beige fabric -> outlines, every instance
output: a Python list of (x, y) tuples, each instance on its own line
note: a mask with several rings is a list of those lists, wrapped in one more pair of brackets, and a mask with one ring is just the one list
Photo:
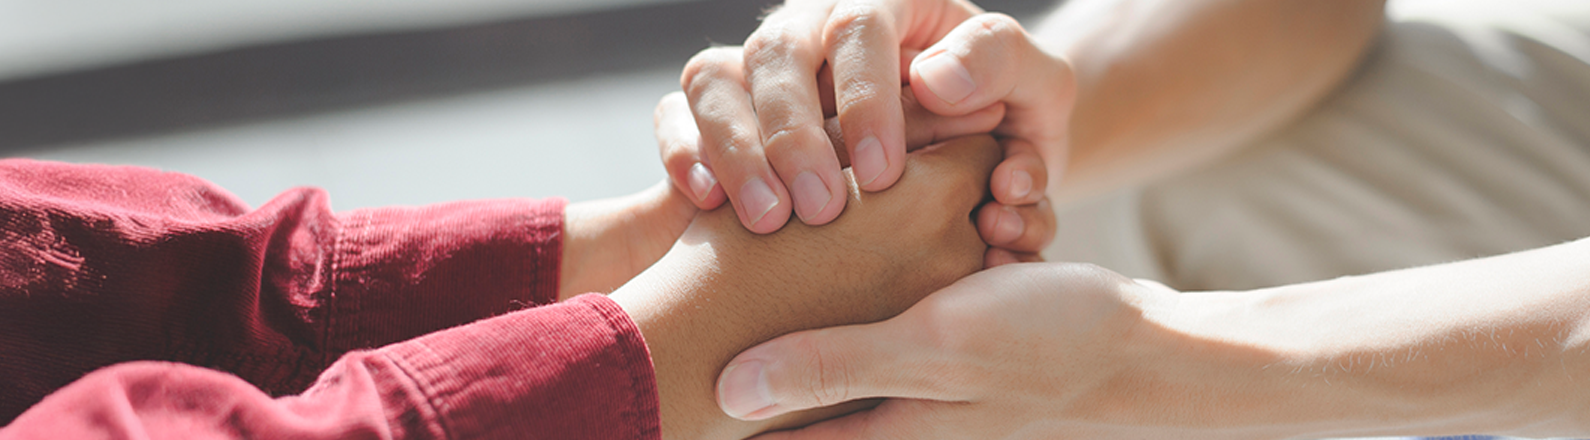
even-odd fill
[(1295, 124), (1215, 164), (1158, 183), (1066, 208), (1060, 214), (1060, 235), (1045, 255), (1052, 260), (1095, 262), (1133, 276), (1157, 279), (1180, 289), (1246, 289), (1457, 260), (1543, 246), (1590, 235), (1590, 1), (1430, 1), (1393, 1), (1384, 33), (1355, 76), (1315, 110)]

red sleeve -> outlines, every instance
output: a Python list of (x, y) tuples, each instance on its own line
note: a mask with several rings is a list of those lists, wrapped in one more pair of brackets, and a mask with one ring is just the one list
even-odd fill
[(291, 189), (254, 211), (222, 189), (190, 176), (134, 167), (86, 166), (24, 160), (0, 160), (0, 424), (9, 421), (47, 395), (100, 367), (136, 360), (175, 361), (229, 372), (272, 395), (296, 394), (309, 385), (331, 362), (350, 350), (378, 347), (523, 308), (555, 301), (561, 253), (562, 201), (496, 200), (333, 213), (323, 190)]
[(660, 439), (655, 382), (646, 349), (637, 329), (618, 306), (604, 296), (591, 294), (560, 304), (517, 312), (436, 333), (373, 351), (352, 352), (330, 367), (306, 393), (274, 400), (236, 377), (214, 371), (178, 364), (144, 362), (118, 365), (94, 373), (52, 395), (0, 431), (0, 440), (31, 439), (170, 438), (201, 439), (260, 438), (332, 439), (349, 438), (417, 439)]

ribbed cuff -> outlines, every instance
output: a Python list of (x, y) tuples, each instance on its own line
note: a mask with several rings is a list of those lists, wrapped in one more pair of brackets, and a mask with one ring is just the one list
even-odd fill
[(469, 201), (417, 207), (398, 207), (361, 210), (339, 215), (340, 232), (333, 254), (331, 285), (325, 310), (327, 353), (334, 353), (378, 347), (528, 307), (556, 302), (563, 245), (563, 211), (566, 201), (557, 198), (537, 201), (524, 199)]
[(616, 303), (599, 294), (587, 294), (560, 304), (526, 310), (434, 334), (382, 349), (404, 369), (431, 405), (442, 430), (452, 439), (540, 438), (577, 439), (660, 439), (659, 405), (654, 373), (647, 348), (636, 326)]

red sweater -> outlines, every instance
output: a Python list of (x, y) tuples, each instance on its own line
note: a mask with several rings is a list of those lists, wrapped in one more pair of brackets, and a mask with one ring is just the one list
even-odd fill
[(0, 160), (0, 424), (0, 439), (153, 438), (431, 438), (659, 439), (658, 396), (646, 346), (627, 314), (602, 295), (586, 295), (561, 304), (555, 303), (561, 253), (562, 201), (498, 200), (332, 212), (323, 190), (292, 189), (252, 212), (232, 195), (198, 178), (141, 168), (73, 165), (23, 160)]

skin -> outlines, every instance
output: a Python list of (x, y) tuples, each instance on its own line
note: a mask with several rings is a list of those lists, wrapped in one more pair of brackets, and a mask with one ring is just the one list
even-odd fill
[(632, 195), (618, 198), (571, 204), (565, 208), (565, 233), (559, 290), (559, 301), (590, 292), (611, 292), (660, 259), (683, 232), (698, 211), (688, 200), (664, 182)]
[[(680, 236), (698, 211), (684, 188), (662, 184), (625, 197), (571, 204), (565, 208), (565, 234), (559, 293), (560, 300), (591, 292), (611, 292), (660, 259)], [(947, 118), (929, 112), (918, 104), (908, 89), (901, 96), (901, 105), (906, 111), (907, 142), (911, 150), (969, 134), (988, 132), (1003, 118), (1003, 108), (997, 106), (959, 117)], [(656, 135), (664, 157), (684, 157), (671, 153), (694, 148), (701, 140), (683, 93), (672, 93), (660, 101), (654, 116)], [(1053, 236), (1030, 234), (1020, 236), (998, 235), (1011, 228), (1000, 228), (995, 224), (1002, 220), (997, 214), (1011, 213), (1018, 216), (1018, 222), (1040, 225), (1035, 231), (1053, 231), (1055, 217), (1045, 204), (1018, 208), (989, 206), (979, 211), (977, 219), (985, 241), (1034, 248), (1048, 242)], [(825, 122), (825, 134), (834, 144), (843, 146), (841, 127), (834, 117)], [(848, 156), (842, 148), (835, 152), (841, 164), (849, 166)], [(989, 254), (993, 259), (1006, 258), (1007, 254), (997, 251)], [(691, 164), (667, 163), (669, 169)], [(724, 197), (720, 188), (712, 197)]]
[[(1097, 267), (1071, 265), (1018, 265), (981, 272), (935, 294), (902, 315), (883, 323), (794, 333), (747, 351), (730, 363), (720, 378), (719, 402), (727, 413), (753, 420), (854, 398), (891, 397), (875, 409), (766, 438), (1292, 438), (1483, 433), (1532, 436), (1583, 436), (1590, 428), (1584, 386), (1573, 376), (1589, 364), (1590, 279), (1584, 275), (1590, 240), (1499, 257), (1249, 292), (1177, 292), (1151, 282), (1129, 280)], [(1161, 177), (1222, 154), (1289, 121), (1319, 100), (1350, 71), (1378, 27), (1382, 2), (1182, 1), (1077, 1), (1050, 17), (1033, 37), (1011, 38), (1007, 30), (940, 44), (998, 41), (1018, 54), (1024, 44), (1073, 63), (1077, 96), (1065, 155), (1043, 155), (1052, 172), (1063, 169), (1067, 180), (1049, 191), (1062, 202)], [(1019, 61), (980, 49), (962, 50), (973, 79), (979, 66), (1001, 66), (986, 75), (1022, 77)]]
[(636, 322), (651, 352), (662, 405), (662, 433), (665, 438), (742, 438), (770, 429), (799, 425), (855, 409), (841, 408), (749, 422), (732, 419), (718, 410), (714, 396), (714, 377), (735, 353), (781, 334), (818, 327), (879, 321), (898, 314), (926, 295), (981, 267), (986, 248), (970, 218), (986, 194), (985, 181), (1000, 157), (995, 141), (985, 136), (957, 139), (910, 154), (897, 189), (884, 193), (849, 192), (851, 210), (822, 229), (795, 224), (775, 234), (758, 235), (741, 228), (733, 211), (721, 210), (702, 213), (693, 220), (673, 248), (654, 265), (610, 295)]
[[(979, 234), (991, 248), (986, 256), (985, 265), (990, 266), (1010, 262), (1040, 260), (1036, 253), (1054, 238), (1055, 214), (1045, 197), (1025, 205), (1009, 205), (996, 202), (986, 203), (976, 215)], [(944, 116), (933, 113), (922, 106), (911, 89), (902, 87), (899, 97), (905, 116), (905, 139), (909, 150), (914, 151), (926, 145), (970, 134), (989, 132), (1000, 124), (1005, 114), (1003, 105), (992, 105), (964, 115)], [(691, 169), (700, 166), (696, 154), (703, 140), (684, 93), (676, 92), (665, 96), (656, 108), (657, 134), (665, 168), (674, 176), (689, 174)], [(833, 153), (841, 165), (849, 167), (851, 161), (844, 142), (844, 130), (838, 117), (831, 117), (823, 125), (830, 144), (836, 146)], [(1020, 159), (1034, 154), (1030, 147), (1011, 140), (1002, 141), (1003, 161), (993, 172), (997, 175), (1014, 163), (1037, 162)], [(716, 206), (726, 200), (721, 186), (715, 183), (702, 187), (703, 195)], [(690, 194), (692, 183), (681, 183), (677, 177), (670, 178), (681, 193)], [(992, 179), (996, 191), (999, 179)], [(726, 48), (718, 50), (739, 50)]]
[[(1042, 21), (1031, 36), (988, 38), (1038, 49), (1074, 66), (1076, 88), (1075, 113), (1070, 117), (1069, 151), (1046, 149), (1043, 155), (1052, 173), (1066, 175), (1064, 183), (1051, 182), (1050, 195), (1060, 204), (1158, 179), (1210, 161), (1287, 124), (1314, 106), (1354, 70), (1383, 21), (1384, 0), (1308, 1), (1262, 0), (1221, 1), (1131, 0), (1080, 0), (1071, 2)], [(994, 59), (966, 61), (976, 78), (978, 66), (1011, 64)], [(972, 39), (940, 44), (979, 47), (989, 45)], [(1045, 119), (1034, 118), (1029, 126), (1041, 125)]]
[[(778, 229), (794, 211), (805, 224), (824, 224), (845, 207), (835, 182), (838, 166), (831, 150), (850, 152), (871, 139), (880, 141), (884, 166), (862, 189), (881, 191), (893, 182), (903, 126), (894, 86), (903, 80), (925, 109), (948, 118), (997, 107), (1004, 109), (1002, 122), (993, 131), (1007, 148), (1007, 157), (990, 181), (999, 220), (981, 222), (991, 245), (1006, 251), (997, 261), (1029, 260), (1054, 231), (1023, 220), (1022, 209), (1050, 197), (1062, 204), (1176, 173), (1218, 157), (1294, 119), (1345, 78), (1379, 27), (1384, 0), (1314, 1), (1240, 0), (1080, 0), (1068, 2), (1030, 34), (1010, 16), (985, 12), (962, 0), (792, 0), (770, 14), (741, 48), (708, 48), (688, 63), (681, 80), (702, 140), (693, 147), (663, 151), (671, 178), (701, 209), (712, 209), (729, 200), (748, 229), (762, 234)], [(840, 142), (823, 142), (817, 128), (824, 117), (837, 117), (845, 133)], [(744, 193), (751, 181), (770, 184), (748, 209)], [(802, 175), (816, 176), (828, 193), (800, 184)]]
[(893, 396), (876, 408), (800, 429), (767, 434), (758, 439), (1144, 438), (1247, 439), (1483, 434), (1537, 437), (1582, 437), (1590, 433), (1590, 385), (1579, 376), (1590, 367), (1590, 280), (1583, 262), (1590, 261), (1590, 238), (1571, 243), (1484, 259), (1246, 292), (1176, 292), (1152, 282), (1134, 281), (1094, 266), (1051, 263), (1008, 265), (975, 274), (933, 294), (898, 317), (880, 323), (815, 330), (784, 336), (739, 355), (731, 364), (752, 360), (766, 364), (767, 386), (779, 409), (754, 413), (754, 418), (856, 398)]
[[(712, 209), (729, 200), (747, 229), (761, 234), (779, 229), (793, 213), (808, 225), (821, 225), (833, 220), (846, 205), (839, 182), (840, 154), (856, 159), (853, 169), (864, 191), (887, 190), (898, 178), (910, 142), (900, 87), (907, 78), (903, 65), (981, 9), (965, 1), (922, 0), (854, 1), (793, 1), (771, 13), (742, 47), (714, 48), (701, 52), (689, 62), (680, 80), (694, 120), (699, 124), (700, 144), (663, 153), (673, 181), (703, 209)], [(1033, 148), (1013, 148), (993, 180), (995, 199), (1004, 204), (1029, 207), (1043, 198), (1045, 171)], [(966, 116), (989, 110), (992, 103), (944, 113), (928, 102), (941, 101), (913, 83), (911, 88), (928, 108), (943, 116)], [(824, 118), (836, 118), (843, 134), (835, 140), (824, 139), (822, 129)], [(1021, 253), (1037, 251), (1019, 243), (993, 242), (997, 246)]]

